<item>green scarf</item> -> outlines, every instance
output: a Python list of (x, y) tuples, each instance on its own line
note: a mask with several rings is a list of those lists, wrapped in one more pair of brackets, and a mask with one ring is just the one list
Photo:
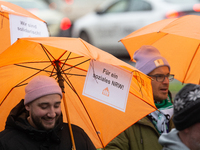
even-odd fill
[(169, 132), (169, 121), (171, 118), (173, 114), (173, 105), (169, 96), (168, 97), (168, 98), (159, 103), (157, 102), (155, 102), (155, 104), (158, 109), (159, 110), (155, 111), (148, 115), (149, 118), (152, 122), (160, 134)]

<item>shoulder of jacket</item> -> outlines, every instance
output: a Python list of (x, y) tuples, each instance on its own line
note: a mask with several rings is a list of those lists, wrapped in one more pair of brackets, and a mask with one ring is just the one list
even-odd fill
[(146, 117), (145, 117), (141, 119), (130, 127), (131, 128), (139, 128), (139, 126), (142, 126), (140, 125), (148, 127), (156, 131), (157, 133), (157, 131), (155, 127), (151, 121)]
[(144, 125), (148, 125), (148, 126), (152, 124), (153, 126), (152, 122), (147, 118), (149, 117), (145, 117), (141, 119), (137, 122), (136, 123)]

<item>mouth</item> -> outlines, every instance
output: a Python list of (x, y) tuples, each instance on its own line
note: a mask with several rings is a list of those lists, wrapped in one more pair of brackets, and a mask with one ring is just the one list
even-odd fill
[(164, 93), (168, 93), (168, 88), (161, 88), (160, 91), (162, 91)]
[(48, 124), (53, 124), (55, 122), (55, 118), (50, 118), (52, 119), (43, 119), (45, 123), (46, 122)]

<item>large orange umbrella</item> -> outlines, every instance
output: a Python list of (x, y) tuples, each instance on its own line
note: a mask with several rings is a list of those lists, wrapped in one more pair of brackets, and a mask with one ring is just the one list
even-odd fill
[(45, 21), (39, 18), (31, 13), (27, 10), (21, 7), (16, 5), (9, 2), (4, 1), (0, 1), (0, 48), (0, 53), (1, 53), (12, 44), (18, 39), (16, 38), (25, 37), (30, 37), (28, 36), (35, 37), (45, 37), (49, 36), (47, 25)]
[[(4, 129), (6, 119), (10, 111), (24, 96), (24, 87), (31, 78), (41, 74), (64, 80), (64, 90), (65, 92), (63, 101), (66, 107), (62, 103), (62, 111), (64, 115), (66, 119), (66, 111), (68, 107), (70, 123), (77, 125), (83, 128), (89, 136), (97, 148), (103, 147), (121, 132), (148, 114), (156, 110), (153, 99), (151, 84), (151, 81), (148, 76), (140, 72), (130, 65), (118, 59), (112, 55), (93, 46), (79, 38), (46, 37), (48, 38), (21, 38), (0, 55), (0, 86), (1, 84), (0, 93), (0, 131)], [(124, 112), (87, 97), (82, 95), (85, 80), (89, 65), (92, 61), (96, 61), (108, 64), (129, 71), (133, 73), (129, 90), (126, 108)], [(94, 71), (96, 71), (94, 66)]]
[(153, 23), (142, 28), (136, 31), (121, 39), (121, 41), (124, 45), (129, 53), (130, 57), (134, 62), (133, 58), (134, 52), (138, 49), (143, 45), (151, 45), (155, 47), (160, 51), (161, 55), (165, 57), (168, 61), (171, 66), (171, 73), (174, 74), (176, 79), (183, 83), (191, 83), (200, 84), (200, 68), (199, 70), (200, 62), (200, 51), (199, 47), (200, 43), (200, 16), (191, 15), (187, 15), (180, 18), (166, 19)]

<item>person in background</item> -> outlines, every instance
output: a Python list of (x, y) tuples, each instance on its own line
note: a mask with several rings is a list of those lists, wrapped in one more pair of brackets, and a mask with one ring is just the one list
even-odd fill
[[(40, 75), (33, 78), (28, 84), (25, 88), (25, 98), (18, 103), (11, 111), (7, 119), (5, 128), (0, 134), (0, 150), (72, 150), (72, 144), (68, 124), (63, 122), (61, 107), (62, 92), (61, 89), (57, 83), (53, 78), (46, 76)], [(79, 126), (72, 125), (72, 131), (74, 136), (75, 144), (77, 150), (96, 150), (96, 149), (87, 134)]]
[(171, 94), (169, 91), (169, 82), (174, 79), (174, 75), (170, 74), (170, 66), (166, 59), (162, 57), (159, 51), (155, 47), (146, 45), (137, 50), (134, 54), (134, 58), (136, 61), (136, 68), (145, 74), (152, 78), (151, 84), (152, 84), (153, 95), (155, 104), (158, 110), (153, 112), (140, 120), (131, 126), (115, 138), (106, 146), (106, 150), (159, 150), (163, 148), (158, 142), (159, 136), (163, 133), (168, 133), (174, 126), (174, 125), (171, 119), (173, 114), (173, 107)]
[(187, 84), (179, 91), (175, 97), (174, 102), (174, 112), (173, 121), (175, 126), (174, 130), (173, 128), (169, 133), (164, 133), (160, 136), (159, 141), (160, 144), (163, 145), (163, 150), (200, 150), (200, 117), (199, 112), (200, 114), (200, 85), (191, 84)]

